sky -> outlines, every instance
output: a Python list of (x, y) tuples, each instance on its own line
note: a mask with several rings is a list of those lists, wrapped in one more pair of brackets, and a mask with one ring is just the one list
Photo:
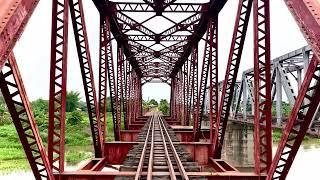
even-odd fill
[[(39, 98), (48, 99), (49, 89), (50, 48), (51, 28), (51, 1), (42, 0), (38, 5), (25, 29), (25, 31), (15, 46), (14, 51), (30, 101)], [(289, 52), (307, 45), (299, 29), (283, 1), (275, 0), (271, 0), (270, 10), (271, 14), (271, 57), (275, 58)], [(219, 15), (219, 52), (218, 69), (219, 67), (218, 79), (222, 80), (224, 77), (231, 41), (236, 13), (239, 0), (229, 0)], [(98, 81), (98, 75), (99, 33), (99, 14), (91, 0), (83, 0), (89, 40), (89, 44), (94, 71), (96, 86)], [(68, 54), (68, 80), (67, 85), (68, 91), (72, 90), (80, 92), (84, 100), (84, 94), (78, 59), (71, 25), (70, 21), (69, 31)], [(170, 88), (167, 84), (154, 83), (150, 83), (143, 86), (143, 99), (149, 99), (153, 98), (158, 101), (164, 98), (170, 100)], [(241, 77), (241, 72), (245, 70), (253, 67), (253, 28), (251, 19), (249, 25), (247, 36), (239, 72), (238, 79)], [(161, 29), (165, 23), (160, 21), (151, 22), (147, 24), (155, 29)], [(199, 53), (200, 63), (203, 56), (203, 49), (204, 43), (200, 42)], [(179, 15), (172, 14), (172, 18), (178, 19)], [(188, 0), (184, 1), (180, 0), (176, 2), (187, 2)], [(137, 14), (142, 17), (143, 14)]]

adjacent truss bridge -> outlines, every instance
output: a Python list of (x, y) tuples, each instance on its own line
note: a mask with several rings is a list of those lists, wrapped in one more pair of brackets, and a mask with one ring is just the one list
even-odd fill
[[(218, 36), (219, 16), (228, 0), (209, 0), (199, 4), (195, 1), (161, 0), (122, 1), (100, 0), (92, 0), (100, 16), (99, 35), (99, 59), (91, 59), (85, 15), (87, 11), (83, 5), (83, 0), (52, 0), (52, 18), (49, 101), (48, 146), (44, 147), (28, 98), (13, 50), (39, 0), (7, 0), (0, 2), (0, 88), (13, 121), (32, 171), (36, 179), (64, 180), (75, 179), (244, 179), (285, 179), (306, 133), (315, 130), (319, 119), (320, 81), (320, 4), (318, 0), (283, 0), (288, 8), (282, 11), (290, 11), (309, 45), (273, 60), (270, 56), (270, 7), (270, 0), (238, 0), (238, 4), (230, 49), (223, 52), (229, 55), (226, 69), (219, 69), (218, 62), (219, 34)], [(67, 88), (68, 40), (69, 27), (73, 31), (80, 68), (91, 131), (94, 151), (94, 158), (78, 171), (65, 171), (66, 97)], [(227, 127), (232, 120), (252, 124), (254, 128), (254, 170), (250, 172), (242, 172), (220, 157)], [(150, 116), (142, 115), (142, 86), (155, 81), (166, 83), (171, 87), (170, 116), (165, 116), (155, 113)], [(254, 68), (242, 72), (242, 80), (238, 80), (240, 60), (247, 54), (243, 50), (247, 35), (253, 35)], [(110, 97), (115, 141), (107, 143), (106, 120), (107, 97)], [(272, 155), (272, 124), (285, 129), (274, 157)], [(150, 23), (161, 19), (171, 24), (162, 31), (150, 27)], [(290, 115), (284, 121), (281, 109), (282, 101), (287, 101), (292, 108)], [(225, 72), (223, 82), (218, 82), (218, 70)], [(272, 115), (272, 103), (276, 103), (276, 116), (274, 121)], [(144, 20), (138, 20), (133, 14), (144, 14)], [(122, 165), (115, 171), (105, 171), (115, 165)], [(98, 69), (92, 68), (93, 61), (99, 64)], [(94, 72), (98, 74), (98, 81), (94, 81)], [(252, 112), (247, 112), (247, 105), (250, 104)], [(253, 34), (248, 34), (248, 28), (253, 28)], [(249, 26), (249, 18), (253, 18), (253, 23)], [(176, 16), (185, 17), (177, 20)]]

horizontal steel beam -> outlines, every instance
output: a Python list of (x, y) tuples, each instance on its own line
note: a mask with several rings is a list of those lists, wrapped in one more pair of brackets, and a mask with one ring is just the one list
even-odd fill
[(175, 77), (175, 76), (179, 71), (187, 60), (191, 53), (194, 46), (197, 45), (200, 40), (201, 40), (207, 29), (208, 23), (208, 17), (211, 16), (217, 16), (224, 6), (226, 4), (227, 0), (211, 0), (208, 4), (208, 13), (202, 14), (196, 29), (194, 29), (194, 32), (187, 44), (184, 47), (184, 52), (175, 64), (172, 71), (170, 75), (170, 77)]
[[(272, 66), (274, 64), (280, 63), (284, 61), (289, 60), (298, 56), (304, 55), (303, 54), (304, 52), (308, 52), (312, 51), (312, 50), (310, 46), (305, 46), (301, 48), (288, 53), (284, 55), (278, 57), (272, 60), (271, 62)], [(245, 71), (243, 72), (246, 73), (244, 74), (253, 73), (253, 68), (251, 68)], [(300, 60), (303, 61), (303, 59)], [(294, 59), (297, 60), (299, 59)]]
[[(202, 7), (203, 4), (201, 3), (173, 3), (164, 8), (163, 11), (164, 12), (182, 13), (189, 12), (203, 12), (206, 10), (202, 9)], [(153, 12), (155, 11), (152, 5), (147, 3), (142, 3), (122, 2), (116, 2), (117, 10), (117, 11), (128, 12)]]
[(134, 52), (132, 52), (131, 48), (128, 42), (126, 35), (122, 32), (121, 27), (116, 17), (115, 16), (116, 11), (116, 7), (114, 3), (109, 1), (110, 0), (92, 0), (95, 5), (100, 13), (101, 16), (106, 16), (110, 17), (110, 23), (111, 31), (116, 40), (117, 40), (118, 44), (121, 44), (123, 48), (125, 56), (127, 57), (127, 59), (136, 73), (139, 77), (142, 77), (142, 73), (140, 68), (138, 62), (134, 56)]

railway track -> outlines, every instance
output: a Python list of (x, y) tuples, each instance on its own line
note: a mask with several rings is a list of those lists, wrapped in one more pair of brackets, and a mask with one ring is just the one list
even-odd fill
[(153, 114), (143, 128), (141, 132), (138, 137), (139, 144), (137, 145), (128, 153), (127, 158), (120, 170), (123, 171), (136, 171), (135, 177), (118, 177), (115, 179), (135, 179), (133, 180), (145, 179), (149, 180), (154, 179), (172, 179), (170, 180), (182, 179), (186, 180), (193, 179), (206, 179), (201, 177), (189, 177), (187, 172), (199, 172), (200, 168), (197, 163), (193, 162), (186, 150), (184, 148), (177, 144), (178, 140), (175, 135), (173, 131), (170, 127), (165, 121), (159, 114)]

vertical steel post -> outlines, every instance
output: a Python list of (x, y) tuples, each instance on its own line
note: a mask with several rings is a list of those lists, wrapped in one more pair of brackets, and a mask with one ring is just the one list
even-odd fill
[(216, 131), (217, 134), (214, 141), (216, 141), (213, 147), (214, 154), (215, 158), (221, 158), (221, 152), (228, 120), (232, 102), (234, 89), (235, 89), (235, 85), (239, 68), (240, 62), (242, 56), (243, 48), (245, 40), (249, 22), (252, 6), (253, 0), (240, 0), (238, 6), (237, 14), (235, 22), (232, 40), (229, 54), (227, 67), (225, 75), (225, 78), (223, 82), (222, 90), (217, 119), (217, 124), (219, 131)]
[(189, 76), (188, 86), (188, 90), (187, 99), (188, 97), (187, 104), (187, 110), (186, 121), (186, 125), (189, 126), (190, 124), (191, 114), (192, 110), (192, 101), (194, 85), (194, 68), (195, 64), (193, 58), (194, 60), (194, 50), (191, 55), (191, 56), (188, 78)]
[(243, 119), (246, 120), (247, 120), (247, 108), (248, 100), (248, 96), (247, 91), (248, 93), (248, 87), (246, 82), (244, 78), (245, 78), (245, 74), (244, 73), (242, 77), (243, 87), (243, 108), (242, 106), (243, 110), (242, 112), (243, 114)]
[(302, 70), (301, 69), (297, 69), (297, 77), (298, 91), (300, 89), (302, 81), (303, 77), (302, 79)]
[[(277, 97), (276, 106), (277, 125), (280, 126), (282, 122), (282, 90), (281, 79), (280, 70), (277, 68), (276, 69), (276, 93)], [(275, 67), (278, 67), (277, 66), (276, 64)]]
[(101, 129), (106, 120), (100, 118), (99, 107), (97, 100), (96, 92), (95, 88), (93, 72), (89, 47), (87, 34), (85, 21), (83, 9), (82, 0), (70, 0), (69, 2), (72, 22), (77, 49), (79, 61), (82, 77), (87, 106), (89, 120), (92, 134), (94, 150), (95, 150), (95, 157), (102, 157), (103, 151), (103, 143)]
[[(219, 126), (217, 125), (218, 105), (219, 91), (218, 78), (218, 16), (216, 17), (211, 17), (211, 26), (209, 30), (209, 43), (210, 47), (209, 52), (209, 83), (210, 81), (209, 88), (209, 118), (210, 126), (209, 124), (210, 130), (210, 142), (213, 146), (215, 143), (214, 139), (215, 141), (214, 133), (219, 131)], [(210, 152), (210, 154), (212, 153), (214, 152)]]
[(107, 132), (107, 119), (106, 121), (107, 115), (107, 78), (107, 61), (109, 57), (108, 56), (107, 51), (108, 53), (107, 46), (107, 42), (105, 34), (105, 24), (102, 19), (101, 22), (100, 27), (99, 48), (99, 83), (98, 87), (99, 95), (98, 93), (99, 105), (99, 114), (101, 125), (101, 134), (103, 141), (104, 144), (105, 142), (109, 132)]
[(101, 17), (101, 25), (100, 23), (101, 28), (103, 28), (104, 35), (104, 39), (105, 51), (105, 56), (107, 67), (107, 71), (109, 83), (110, 95), (111, 109), (113, 118), (114, 136), (114, 137), (117, 142), (120, 138), (120, 125), (119, 114), (118, 109), (119, 111), (119, 105), (117, 95), (116, 83), (114, 70), (113, 59), (112, 46), (111, 37), (110, 20), (108, 16), (104, 17)]
[(52, 23), (51, 46), (51, 54), (50, 77), (49, 106), (49, 113), (48, 136), (48, 151), (49, 161), (53, 169), (61, 173), (64, 172), (65, 134), (66, 109), (67, 77), (67, 64), (68, 30), (68, 14), (69, 0), (53, 0), (52, 13)]
[(121, 127), (121, 123), (122, 117), (121, 108), (123, 103), (122, 102), (124, 101), (123, 96), (123, 88), (124, 78), (124, 74), (123, 74), (125, 69), (124, 68), (124, 64), (123, 49), (120, 44), (118, 44), (117, 53), (117, 88), (117, 101), (116, 99), (117, 105), (117, 111), (116, 109), (117, 115), (117, 120), (120, 124), (120, 129)]
[(270, 27), (269, 0), (253, 0), (254, 28), (254, 140), (255, 168), (255, 172), (260, 175), (262, 173), (267, 173), (270, 167), (272, 160), (272, 137), (271, 122), (272, 124), (271, 109), (272, 104), (271, 101), (271, 80), (270, 47)]
[[(277, 125), (280, 126), (282, 122), (282, 90), (281, 81), (280, 70), (277, 68), (276, 69), (276, 89), (277, 99), (276, 104), (277, 120)], [(278, 66), (274, 66), (276, 67)]]
[[(192, 66), (193, 79), (192, 80), (192, 97), (192, 110), (193, 118), (192, 116), (193, 124), (194, 124), (196, 120), (194, 119), (196, 119), (197, 107), (196, 109), (198, 97), (198, 45), (197, 45), (193, 48), (192, 57), (192, 62), (190, 63), (194, 64)], [(195, 129), (194, 127), (193, 131), (194, 135), (196, 133)], [(191, 105), (191, 102), (190, 103)]]
[(124, 61), (125, 65), (124, 82), (124, 88), (123, 86), (124, 94), (124, 102), (123, 102), (124, 120), (125, 123), (124, 124), (126, 130), (128, 130), (129, 124), (129, 120), (128, 116), (129, 110), (128, 112), (129, 96), (129, 85), (130, 77), (129, 79), (130, 73), (130, 65), (128, 61)]
[(128, 91), (127, 98), (128, 99), (127, 102), (127, 117), (128, 121), (127, 125), (127, 129), (129, 129), (130, 126), (129, 126), (132, 122), (132, 115), (131, 111), (132, 99), (131, 100), (132, 96), (131, 94), (132, 92), (132, 85), (131, 87), (132, 79), (132, 74), (130, 65), (126, 66), (128, 67), (127, 88), (128, 88), (127, 91)]
[(196, 110), (194, 116), (194, 121), (193, 125), (194, 131), (194, 141), (198, 141), (201, 129), (201, 125), (203, 116), (204, 108), (204, 103), (207, 86), (208, 77), (209, 71), (209, 67), (212, 60), (212, 54), (209, 52), (213, 52), (212, 48), (215, 48), (213, 44), (210, 44), (210, 37), (213, 37), (214, 32), (217, 27), (217, 24), (214, 23), (213, 20), (212, 16), (209, 20), (208, 24), (207, 33), (205, 44), (203, 60), (202, 65), (202, 69), (201, 73), (199, 90), (197, 100)]
[(188, 122), (187, 118), (189, 118), (187, 114), (188, 114), (188, 107), (189, 91), (189, 84), (188, 84), (189, 82), (188, 77), (189, 63), (190, 62), (186, 61), (184, 66), (183, 79), (183, 99), (184, 103), (183, 101), (184, 111), (184, 120), (183, 125), (188, 125), (187, 122)]

